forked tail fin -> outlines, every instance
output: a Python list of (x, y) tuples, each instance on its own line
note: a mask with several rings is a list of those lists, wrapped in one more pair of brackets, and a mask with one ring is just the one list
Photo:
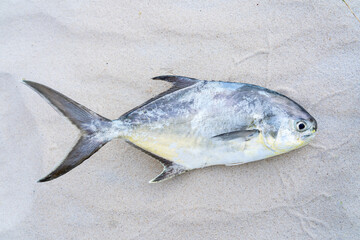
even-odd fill
[(44, 182), (52, 180), (68, 172), (86, 160), (114, 137), (114, 135), (108, 133), (112, 126), (112, 121), (99, 115), (76, 102), (60, 93), (52, 89), (41, 84), (29, 81), (22, 81), (38, 93), (49, 102), (49, 104), (66, 117), (81, 130), (81, 136), (77, 143), (59, 166), (45, 177), (39, 180), (39, 182)]

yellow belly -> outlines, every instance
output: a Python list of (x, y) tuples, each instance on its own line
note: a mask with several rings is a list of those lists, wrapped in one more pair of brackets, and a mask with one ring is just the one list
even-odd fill
[(272, 151), (265, 145), (261, 134), (250, 141), (233, 140), (229, 141), (220, 141), (212, 139), (206, 139), (189, 135), (177, 134), (171, 131), (166, 131), (163, 129), (152, 129), (141, 127), (142, 128), (135, 129), (127, 136), (125, 136), (126, 139), (139, 147), (160, 157), (184, 166), (189, 169), (200, 168), (205, 166), (218, 165), (229, 165), (240, 164), (258, 160), (273, 156), (277, 154)]
[(196, 141), (192, 138), (169, 133), (161, 133), (157, 131), (149, 131), (148, 129), (140, 128), (132, 131), (131, 135), (124, 137), (129, 141), (139, 147), (143, 149), (156, 155), (171, 161), (172, 161), (180, 164), (184, 162), (179, 158), (179, 154), (178, 149), (188, 149), (196, 147)]

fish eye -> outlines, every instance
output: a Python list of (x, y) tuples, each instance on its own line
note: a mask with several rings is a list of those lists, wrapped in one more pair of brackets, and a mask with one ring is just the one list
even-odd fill
[(306, 123), (303, 121), (298, 121), (296, 124), (296, 129), (300, 132), (305, 131), (307, 127)]

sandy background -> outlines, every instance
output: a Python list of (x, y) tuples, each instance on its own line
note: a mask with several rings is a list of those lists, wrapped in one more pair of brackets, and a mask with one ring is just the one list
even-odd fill
[[(0, 1), (0, 239), (248, 239), (360, 239), (360, 46), (360, 24), (341, 0), (327, 1), (188, 1), (29, 1)], [(89, 160), (57, 180), (41, 184), (35, 182), (47, 174), (59, 163), (76, 141), (79, 132), (66, 119), (59, 115), (40, 97), (19, 81), (24, 78), (48, 85), (106, 117), (113, 119), (169, 87), (166, 83), (150, 80), (151, 76), (174, 74), (198, 78), (253, 83), (284, 93), (302, 105), (317, 119), (319, 128), (317, 137), (309, 146), (271, 159), (234, 167), (213, 167), (194, 171), (160, 184), (147, 184), (163, 169), (157, 161), (120, 140), (115, 140), (104, 147)], [(354, 11), (360, 16), (360, 1), (348, 1)]]

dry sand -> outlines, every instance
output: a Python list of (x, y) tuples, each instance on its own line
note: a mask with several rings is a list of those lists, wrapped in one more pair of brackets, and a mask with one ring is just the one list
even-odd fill
[[(0, 169), (0, 239), (271, 239), (360, 239), (360, 93), (360, 24), (342, 1), (185, 1), (30, 1), (21, 0), (0, 2)], [(46, 102), (19, 81), (24, 78), (48, 85), (112, 120), (170, 86), (165, 83), (149, 80), (152, 76), (174, 74), (206, 79), (253, 83), (284, 93), (305, 107), (318, 120), (318, 135), (311, 144), (301, 149), (270, 159), (233, 167), (214, 167), (193, 171), (161, 184), (147, 184), (163, 168), (157, 161), (120, 140), (116, 140), (105, 146), (89, 160), (61, 178), (44, 184), (35, 183), (59, 163), (76, 141), (79, 132), (64, 118), (56, 113)], [(355, 13), (360, 14), (360, 1), (348, 0)]]

